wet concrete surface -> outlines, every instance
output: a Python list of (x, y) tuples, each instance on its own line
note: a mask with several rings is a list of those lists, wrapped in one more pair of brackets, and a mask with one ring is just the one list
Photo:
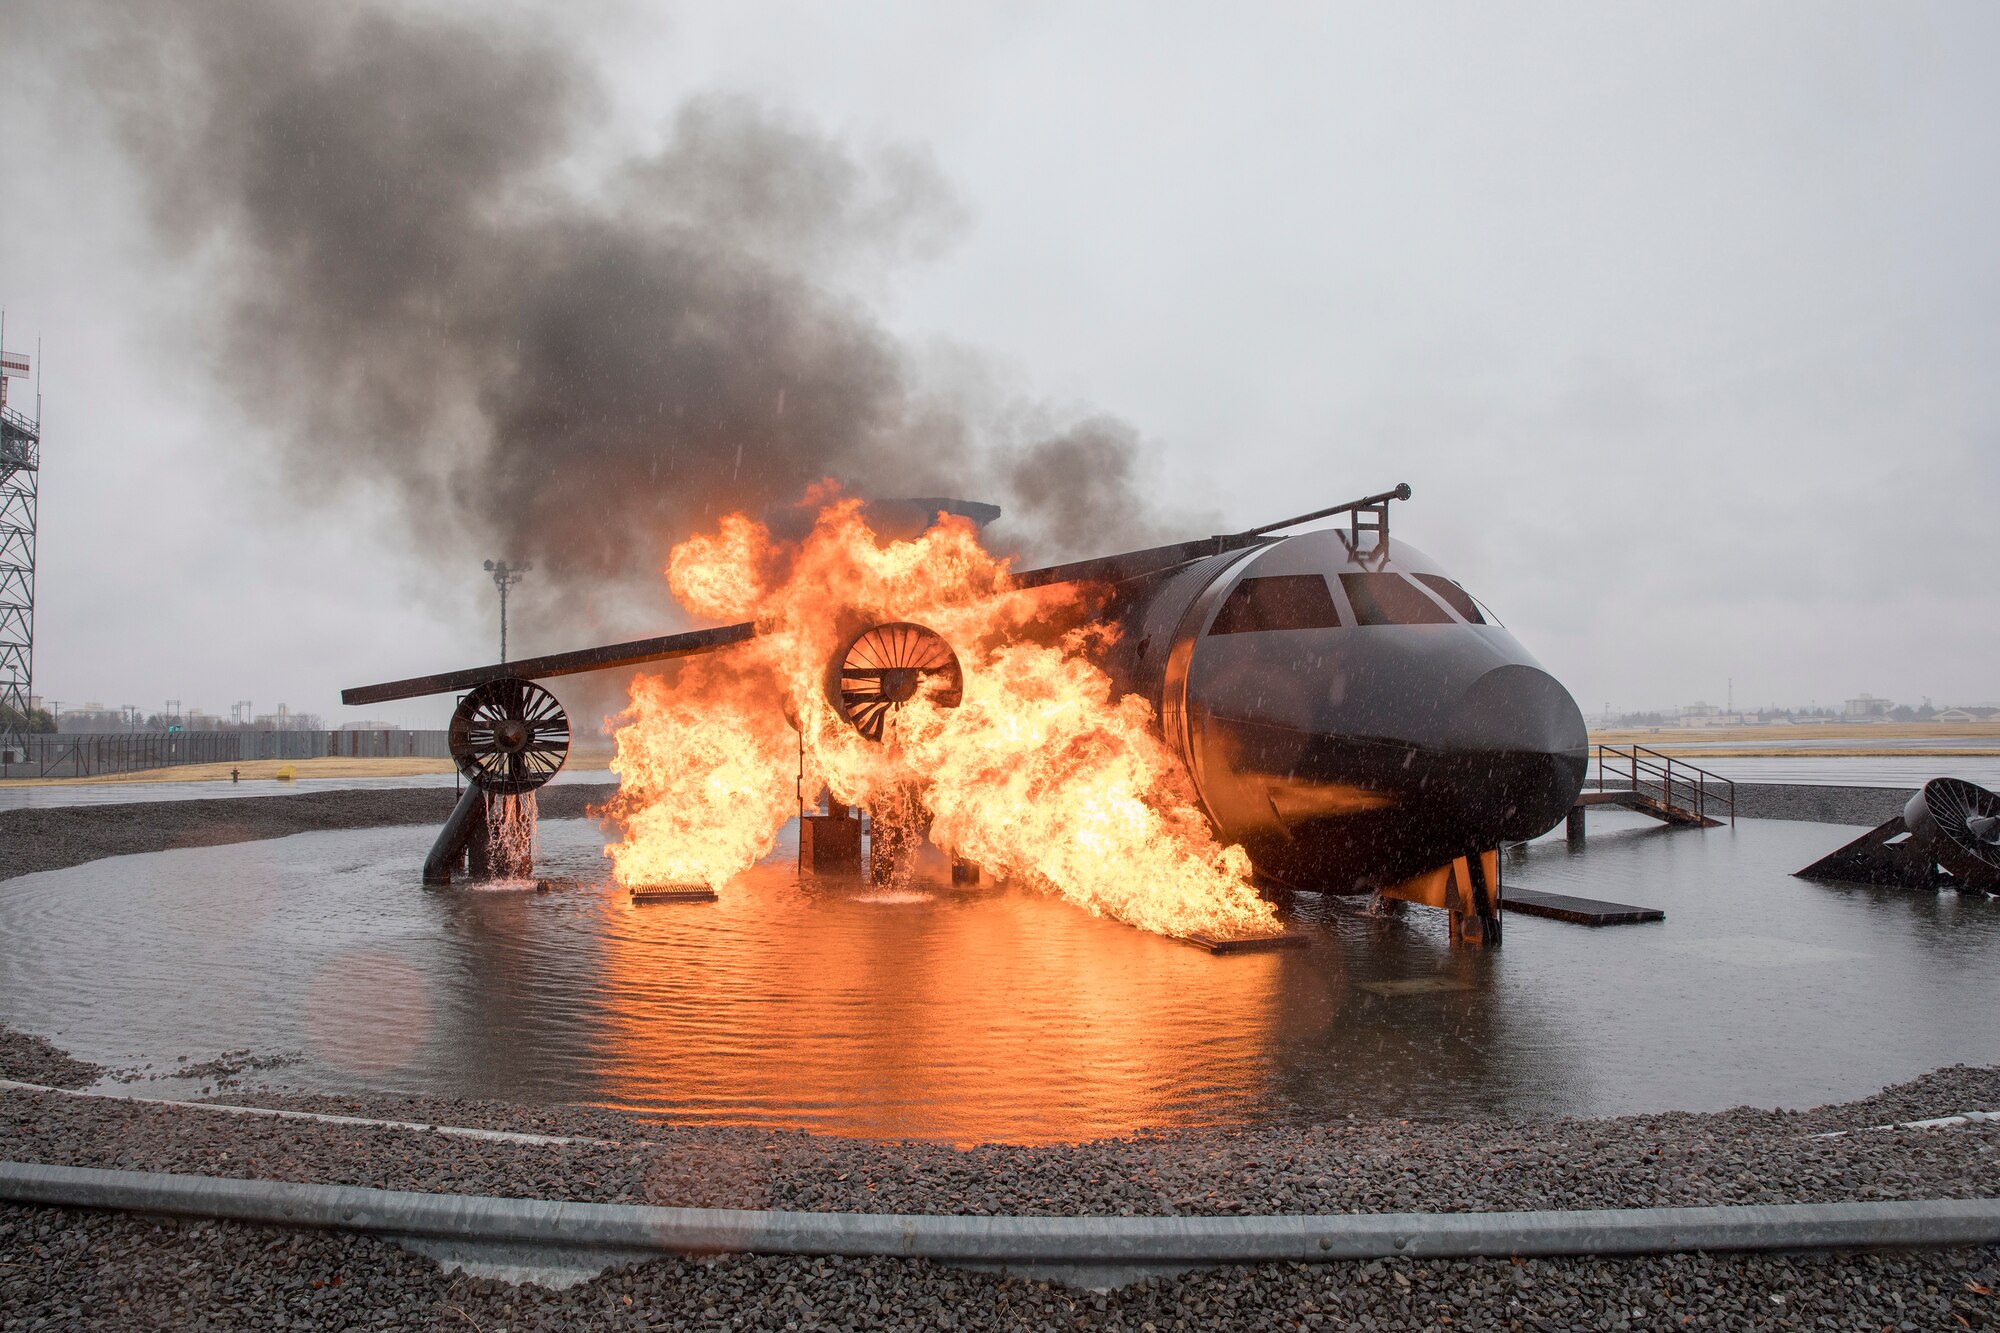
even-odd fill
[[(1898, 788), (1917, 788), (1932, 777), (1955, 776), (1991, 789), (2000, 789), (2000, 755), (1940, 756), (1875, 755), (1871, 756), (1829, 756), (1812, 754), (1803, 743), (1794, 742), (1787, 746), (1798, 753), (1760, 757), (1712, 757), (1697, 750), (1676, 756), (1676, 763), (1688, 763), (1740, 783), (1787, 784)], [(1687, 742), (1671, 742), (1676, 750), (1691, 749)], [(1870, 742), (1871, 747), (1886, 748), (1891, 742)]]
[[(419, 788), (457, 788), (463, 779), (451, 772), (373, 777), (270, 779), (147, 782), (142, 771), (128, 781), (39, 784), (0, 782), (0, 811), (275, 796), (290, 796), (338, 791), (379, 791)], [(566, 769), (551, 780), (555, 784), (612, 784), (617, 780), (608, 768)]]
[[(410, 789), (360, 789), (248, 799), (159, 801), (109, 805), (0, 810), (0, 879), (64, 869), (107, 857), (254, 841), (322, 831), (419, 825), (436, 830), (448, 817), (458, 798), (450, 787)], [(610, 784), (549, 784), (534, 795), (543, 819), (584, 818), (616, 790)]]
[(1583, 849), (1547, 838), (1505, 861), (1508, 883), (1666, 909), (1662, 924), (1592, 929), (1509, 915), (1503, 950), (1454, 954), (1434, 913), (1364, 916), (1347, 903), (1302, 901), (1308, 948), (1222, 958), (1086, 914), (1060, 900), (1013, 888), (797, 883), (787, 846), (711, 904), (637, 905), (603, 881), (602, 833), (582, 819), (543, 824), (543, 869), (574, 884), (424, 891), (417, 879), (430, 828), (362, 829), (121, 857), (0, 882), (0, 1021), (54, 1038), (76, 1057), (142, 1075), (118, 1086), (150, 1095), (197, 1092), (213, 1079), (172, 1075), (232, 1050), (297, 1059), (269, 1076), (291, 1086), (546, 1102), (590, 1102), (672, 1114), (677, 1120), (963, 1141), (1081, 1139), (1148, 1127), (1322, 1120), (1343, 1115), (1593, 1115), (1751, 1105), (1808, 1106), (1861, 1095), (1944, 1064), (2000, 1062), (2000, 1033), (1983, 1013), (2000, 975), (2000, 902), (1806, 883), (1790, 875), (1860, 830), (1745, 819), (1735, 829), (1673, 830), (1616, 809), (1593, 812)]

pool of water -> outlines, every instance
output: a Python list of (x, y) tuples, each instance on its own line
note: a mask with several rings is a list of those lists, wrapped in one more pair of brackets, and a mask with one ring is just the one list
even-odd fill
[[(1548, 838), (1506, 859), (1508, 883), (1665, 908), (1663, 924), (1592, 929), (1509, 914), (1504, 949), (1453, 953), (1436, 913), (1373, 917), (1336, 903), (1303, 903), (1308, 948), (1220, 958), (1011, 887), (930, 885), (893, 893), (858, 883), (799, 883), (790, 843), (710, 905), (635, 905), (604, 881), (598, 829), (580, 819), (543, 825), (544, 868), (572, 886), (425, 890), (417, 882), (429, 828), (359, 830), (118, 858), (0, 882), (0, 1022), (53, 1037), (82, 1058), (154, 1075), (234, 1049), (300, 1054), (273, 1079), (315, 1089), (369, 1088), (524, 1101), (584, 1101), (669, 1113), (683, 1120), (965, 1141), (1081, 1139), (1145, 1127), (1479, 1111), (1532, 1116), (1825, 1103), (1956, 1061), (2000, 1063), (2000, 1030), (1985, 1009), (2000, 982), (2000, 902), (1806, 883), (1789, 875), (1859, 830), (1746, 819), (1733, 829), (1669, 830), (1619, 810), (1595, 812), (1582, 850)], [(108, 1085), (156, 1095), (194, 1086), (173, 1078)]]

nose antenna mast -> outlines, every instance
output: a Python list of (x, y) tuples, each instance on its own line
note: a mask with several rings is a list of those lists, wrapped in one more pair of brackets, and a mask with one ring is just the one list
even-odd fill
[(1016, 587), (1032, 587), (1077, 580), (1102, 580), (1114, 583), (1159, 572), (1209, 556), (1256, 545), (1273, 532), (1344, 513), (1350, 515), (1350, 550), (1356, 546), (1362, 532), (1379, 533), (1376, 555), (1386, 558), (1388, 538), (1388, 506), (1391, 501), (1409, 499), (1413, 491), (1406, 482), (1394, 489), (1239, 532), (1020, 572), (1014, 579)]
[(1295, 517), (1255, 527), (1221, 540), (1234, 541), (1255, 538), (1276, 531), (1343, 513), (1350, 515), (1350, 544), (1358, 549), (1361, 533), (1368, 532), (1378, 533), (1378, 547), (1386, 554), (1389, 538), (1389, 502), (1397, 500), (1409, 500), (1413, 492), (1408, 483), (1399, 483), (1394, 489)]

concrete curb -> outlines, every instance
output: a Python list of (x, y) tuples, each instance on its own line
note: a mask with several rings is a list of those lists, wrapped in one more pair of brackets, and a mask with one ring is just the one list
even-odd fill
[(2000, 1122), (2000, 1111), (1979, 1111), (1975, 1110), (1948, 1116), (1890, 1124), (1866, 1126), (1856, 1130), (1835, 1131), (1811, 1135), (1811, 1139), (1830, 1139), (1844, 1137), (1852, 1133), (1870, 1133), (1897, 1130), (1924, 1129), (1947, 1129), (1965, 1126)]
[(956, 1264), (1129, 1273), (1195, 1265), (1376, 1258), (1589, 1255), (1745, 1250), (1969, 1245), (2000, 1242), (2000, 1199), (1881, 1201), (1781, 1205), (1521, 1212), (1157, 1217), (888, 1215), (681, 1208), (403, 1192), (358, 1187), (0, 1162), (0, 1198), (16, 1203), (108, 1209), (375, 1233), (420, 1242), (450, 1242), (549, 1254), (593, 1252), (614, 1256), (727, 1253), (915, 1257)]

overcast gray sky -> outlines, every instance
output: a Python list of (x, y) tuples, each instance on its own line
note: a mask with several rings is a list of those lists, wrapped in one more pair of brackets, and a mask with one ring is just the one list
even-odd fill
[[(1216, 515), (1232, 529), (1409, 481), (1396, 531), (1447, 564), (1592, 711), (1735, 698), (1737, 703), (1833, 701), (1861, 690), (1940, 703), (2000, 700), (2000, 623), (1992, 616), (2000, 474), (2000, 9), (1988, 4), (1229, 6), (1015, 4), (982, 6), (735, 4), (513, 7), (494, 23), (566, 45), (599, 86), (553, 169), (593, 190), (618, 163), (659, 150), (687, 99), (734, 94), (861, 161), (926, 162), (942, 186), (931, 230), (887, 261), (812, 270), (925, 380), (977, 380), (977, 394), (1067, 422), (1110, 413), (1138, 431), (1137, 482), (1165, 511)], [(337, 485), (279, 462), (300, 424), (244, 399), (238, 361), (255, 349), (215, 340), (214, 240), (168, 246), (129, 146), (85, 78), (104, 33), (43, 2), (7, 21), (0, 62), (7, 206), (0, 208), (0, 290), (10, 348), (42, 346), (45, 437), (36, 690), (66, 702), (274, 706), (439, 725), (448, 700), (343, 711), (340, 686), (491, 660), (495, 607), (475, 542), (446, 550), (412, 532), (407, 505), (351, 469)], [(675, 626), (663, 588), (590, 613), (610, 638)], [(518, 652), (574, 646), (526, 607), (514, 633)]]

